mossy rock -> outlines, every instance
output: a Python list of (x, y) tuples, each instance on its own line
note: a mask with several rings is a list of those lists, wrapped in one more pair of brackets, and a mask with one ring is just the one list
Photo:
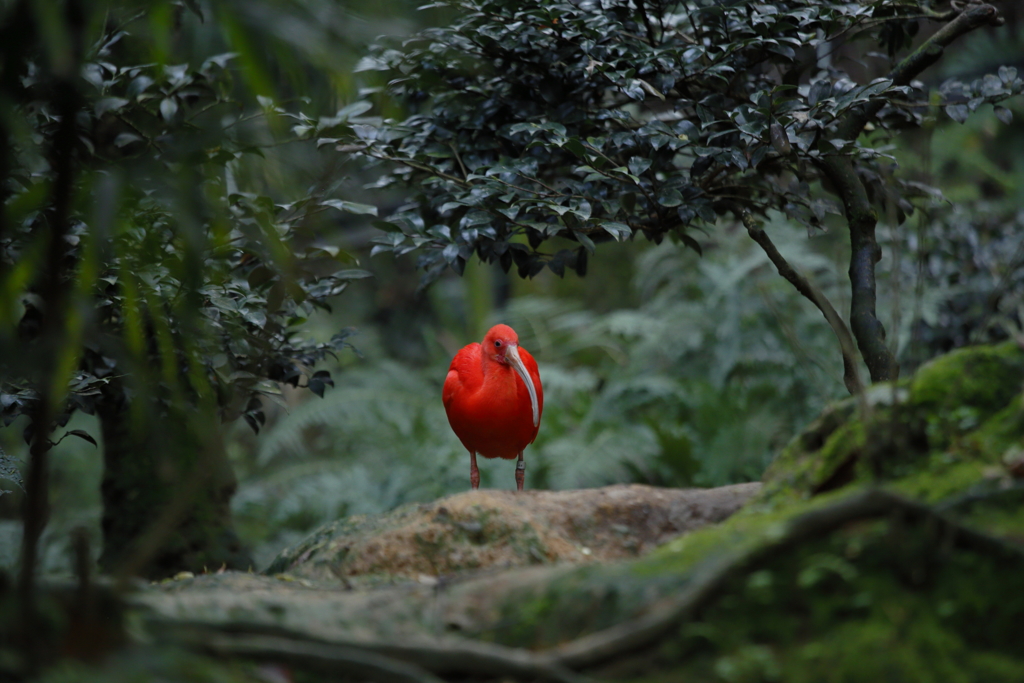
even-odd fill
[(719, 598), (708, 603), (696, 616), (641, 656), (626, 658), (604, 669), (605, 674), (621, 680), (640, 674), (646, 680), (835, 682), (905, 681), (1012, 681), (1024, 678), (1024, 656), (1016, 636), (1024, 613), (1024, 555), (1013, 551), (989, 553), (958, 546), (923, 523), (906, 523), (897, 517), (849, 524), (736, 574), (722, 587)]
[(862, 398), (849, 398), (829, 408), (779, 455), (764, 476), (765, 486), (754, 505), (775, 505), (807, 498), (854, 483), (893, 482), (906, 493), (934, 502), (1006, 475), (1003, 459), (1009, 449), (1018, 448), (1024, 438), (1024, 418), (1019, 399), (1024, 381), (1024, 351), (1013, 341), (1001, 345), (963, 348), (926, 364), (910, 379), (872, 386)]
[[(572, 668), (608, 681), (794, 681), (961, 680), (1012, 681), (1024, 676), (1024, 653), (1019, 649), (1018, 626), (1024, 618), (1024, 551), (1020, 546), (974, 531), (919, 504), (856, 487), (757, 514), (736, 515), (720, 525), (694, 532), (636, 560), (583, 567), (540, 567), (503, 571), (446, 586), (392, 587), (366, 591), (328, 592), (325, 587), (295, 586), (293, 600), (278, 592), (278, 609), (260, 611), (257, 598), (232, 591), (235, 607), (219, 616), (189, 610), (176, 616), (238, 631), (240, 622), (279, 626), (315, 639), (386, 650), (393, 643), (465, 647), (478, 641), (536, 652), (545, 661), (573, 663), (572, 647), (610, 632), (640, 630), (649, 618), (693, 594), (699, 598), (651, 638), (609, 651), (597, 647), (596, 655)], [(144, 600), (157, 613), (168, 615), (170, 606), (183, 599), (210, 605), (219, 596), (190, 595), (188, 586)], [(898, 503), (837, 517), (835, 511), (878, 495)], [(992, 507), (993, 498), (977, 498), (967, 507)], [(255, 587), (274, 580), (267, 577), (249, 576)], [(1019, 504), (1014, 529), (1023, 529)], [(999, 500), (1008, 514), (1011, 500)]]

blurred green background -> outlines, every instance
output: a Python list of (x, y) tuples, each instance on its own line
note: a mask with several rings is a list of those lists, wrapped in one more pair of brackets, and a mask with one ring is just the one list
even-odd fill
[[(558, 278), (548, 271), (527, 282), (488, 265), (473, 262), (461, 278), (450, 272), (421, 292), (414, 257), (368, 256), (375, 231), (367, 217), (340, 214), (324, 229), (323, 239), (354, 254), (373, 277), (356, 282), (304, 325), (307, 336), (325, 342), (341, 328), (356, 327), (355, 348), (325, 362), (336, 384), (321, 397), (285, 386), (278, 403), (263, 402), (268, 424), (256, 436), (242, 420), (222, 426), (239, 484), (233, 503), (236, 527), (260, 567), (318, 525), (345, 515), (381, 512), (407, 502), (424, 501), (469, 489), (468, 457), (447, 423), (439, 394), (452, 355), (498, 321), (511, 324), (539, 363), (546, 399), (540, 435), (527, 452), (527, 488), (563, 489), (632, 482), (669, 486), (715, 486), (758, 479), (773, 455), (830, 401), (845, 396), (837, 344), (821, 314), (784, 282), (740, 226), (721, 224), (700, 239), (704, 257), (678, 244), (609, 244), (599, 248), (586, 277)], [(1011, 126), (980, 110), (961, 126), (940, 115), (929, 128), (903, 137), (893, 153), (904, 170), (945, 189), (956, 208), (939, 203), (929, 216), (919, 211), (899, 227), (881, 224), (880, 312), (907, 375), (920, 363), (956, 346), (1021, 334), (1024, 248), (1024, 111), (1016, 101)], [(447, 9), (417, 10), (414, 2), (307, 2), (228, 6), (259, 35), (272, 34), (293, 58), (266, 72), (276, 80), (282, 106), (327, 115), (362, 97), (373, 97), (381, 115), (398, 115), (397, 105), (376, 96), (376, 72), (354, 72), (374, 36), (407, 34), (445, 20)], [(69, 531), (82, 524), (99, 539), (101, 457), (91, 444), (72, 438), (53, 451), (51, 487), (53, 510), (44, 538), (44, 569), (65, 572), (70, 563)], [(842, 312), (848, 309), (848, 238), (838, 226), (812, 235), (780, 218), (767, 226), (787, 260), (812, 277)], [(238, 182), (285, 199), (339, 168), (339, 154), (308, 141), (283, 145), (264, 157), (247, 157), (238, 169)], [(1013, 13), (1004, 27), (969, 35), (941, 64), (941, 77), (971, 78), (1024, 55), (1024, 27)], [(383, 217), (405, 200), (399, 189), (375, 190), (373, 176), (351, 161), (339, 172), (338, 193), (350, 201), (375, 205)], [(222, 51), (222, 28), (208, 12), (205, 22), (184, 11), (174, 54), (197, 60)], [(15, 564), (20, 533), (18, 487), (0, 479), (10, 495), (0, 496), (0, 566)], [(514, 488), (513, 468), (508, 462), (480, 461), (482, 487)], [(0, 432), (0, 446), (24, 463), (23, 423), (16, 421)], [(78, 412), (68, 427), (99, 435), (96, 419)]]

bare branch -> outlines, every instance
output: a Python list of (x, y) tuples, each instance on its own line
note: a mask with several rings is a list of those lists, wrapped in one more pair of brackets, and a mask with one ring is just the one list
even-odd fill
[(856, 346), (852, 335), (845, 322), (824, 294), (810, 281), (791, 266), (780, 253), (762, 227), (750, 213), (744, 210), (739, 212), (740, 217), (750, 236), (763, 249), (782, 277), (791, 283), (799, 293), (809, 300), (820, 310), (836, 336), (841, 348), (844, 368), (844, 385), (853, 396), (858, 394), (864, 389), (858, 373)]

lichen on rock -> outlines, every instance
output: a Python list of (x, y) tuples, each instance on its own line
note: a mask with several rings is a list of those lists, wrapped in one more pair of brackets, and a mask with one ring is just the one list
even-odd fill
[(577, 491), (468, 491), (430, 503), (406, 505), (384, 515), (352, 517), (323, 526), (298, 545), (283, 551), (267, 570), (269, 574), (285, 573), (309, 578), (371, 584), (400, 579), (445, 576), (472, 570), (560, 563), (583, 564), (636, 557), (678, 535), (727, 518), (758, 490), (759, 484), (751, 483), (713, 489), (666, 489), (640, 485), (621, 485)]

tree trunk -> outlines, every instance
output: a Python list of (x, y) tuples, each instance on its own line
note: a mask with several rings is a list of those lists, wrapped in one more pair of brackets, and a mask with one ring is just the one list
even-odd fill
[(135, 416), (120, 387), (108, 393), (98, 410), (104, 442), (104, 472), (101, 486), (103, 505), (102, 523), (103, 543), (100, 565), (107, 572), (156, 578), (171, 576), (181, 571), (204, 572), (222, 568), (247, 569), (253, 563), (232, 529), (230, 501), (236, 487), (236, 480), (222, 448), (185, 450), (181, 447), (188, 439), (156, 437), (153, 429)]

